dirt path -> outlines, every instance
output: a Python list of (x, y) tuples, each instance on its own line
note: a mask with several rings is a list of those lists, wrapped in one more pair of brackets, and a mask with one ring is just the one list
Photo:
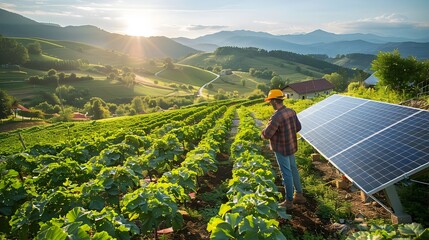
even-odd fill
[(50, 124), (44, 121), (38, 120), (34, 120), (30, 121), (26, 120), (25, 121), (21, 121), (7, 122), (0, 124), (0, 133), (2, 132), (6, 132), (15, 130), (21, 128), (26, 128), (41, 125), (45, 125)]
[[(314, 236), (323, 237), (323, 239), (340, 239), (345, 234), (353, 230), (357, 224), (365, 224), (366, 219), (382, 218), (387, 219), (390, 217), (389, 213), (382, 207), (371, 202), (367, 203), (362, 203), (360, 195), (360, 191), (352, 187), (344, 189), (337, 189), (334, 180), (341, 177), (332, 165), (325, 160), (313, 161), (316, 175), (324, 180), (329, 185), (336, 190), (341, 201), (347, 201), (351, 203), (353, 216), (366, 218), (359, 222), (356, 220), (342, 224), (334, 222), (328, 219), (322, 219), (316, 214), (319, 210), (317, 200), (312, 197), (307, 195), (307, 202), (301, 205), (295, 204), (293, 209), (287, 212), (293, 216), (291, 220), (278, 219), (281, 228), (289, 227), (292, 231), (294, 237), (300, 238), (306, 234), (310, 234)], [(217, 172), (210, 173), (199, 180), (200, 188), (196, 199), (191, 203), (190, 208), (195, 214), (184, 216), (185, 222), (184, 228), (169, 239), (209, 239), (210, 234), (207, 230), (207, 223), (210, 218), (206, 216), (209, 212), (213, 216), (218, 212), (220, 204), (227, 201), (224, 191), (226, 191), (224, 182), (232, 177), (232, 163), (229, 159), (229, 154), (224, 152), (217, 155), (217, 159), (219, 162)], [(284, 195), (284, 190), (281, 185), (280, 174), (274, 155), (266, 145), (263, 149), (264, 155), (268, 157), (272, 162), (272, 166), (278, 175), (276, 182), (280, 192)], [(233, 122), (228, 142), (231, 144), (236, 133), (239, 123), (238, 116)], [(262, 122), (255, 119), (256, 125), (263, 127)]]
[[(218, 212), (221, 204), (227, 202), (226, 193), (226, 182), (232, 178), (232, 162), (229, 158), (229, 154), (225, 151), (218, 154), (216, 159), (218, 162), (218, 170), (215, 172), (210, 172), (206, 175), (198, 179), (198, 183), (200, 187), (197, 194), (196, 199), (193, 200), (189, 207), (193, 211), (198, 214), (191, 214), (184, 216), (184, 229), (176, 233), (169, 239), (192, 240), (206, 240), (210, 239), (210, 234), (207, 230), (207, 224), (211, 217), (216, 215)], [(233, 122), (226, 145), (223, 149), (228, 149), (232, 143), (237, 132), (239, 122), (237, 114)]]

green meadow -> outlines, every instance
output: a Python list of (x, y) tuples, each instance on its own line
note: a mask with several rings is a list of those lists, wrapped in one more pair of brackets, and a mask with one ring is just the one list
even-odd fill
[[(268, 56), (262, 56), (248, 57), (239, 53), (230, 55), (217, 55), (213, 53), (200, 53), (185, 58), (174, 64), (175, 68), (165, 68), (163, 59), (154, 59), (138, 60), (117, 52), (75, 42), (50, 40), (37, 38), (13, 38), (25, 46), (38, 41), (44, 54), (29, 56), (32, 61), (84, 60), (88, 62), (88, 66), (84, 66), (79, 70), (57, 70), (66, 74), (75, 73), (78, 77), (85, 76), (90, 76), (95, 79), (91, 81), (79, 81), (67, 84), (81, 90), (86, 88), (92, 97), (99, 97), (107, 101), (111, 101), (120, 98), (132, 98), (136, 96), (176, 96), (193, 95), (200, 87), (216, 78), (216, 74), (204, 69), (220, 66), (224, 69), (234, 69), (233, 74), (222, 76), (212, 83), (211, 88), (204, 90), (204, 95), (214, 96), (220, 90), (245, 96), (253, 92), (259, 84), (269, 84), (270, 80), (251, 76), (248, 72), (249, 68), (254, 68), (258, 70), (269, 70), (279, 74), (282, 78), (290, 83), (303, 81), (309, 79), (322, 77), (324, 75), (322, 70), (304, 64)], [(48, 72), (21, 67), (21, 71), (12, 71), (5, 69), (0, 69), (0, 88), (5, 90), (24, 104), (36, 98), (43, 92), (52, 93), (58, 85), (54, 83), (47, 85), (33, 85), (28, 83), (28, 78), (36, 75), (42, 77)], [(101, 66), (108, 65), (120, 70), (127, 66), (140, 78), (134, 86), (127, 86), (120, 81), (107, 79), (106, 75), (93, 70), (97, 66)], [(188, 89), (180, 87), (184, 84)]]

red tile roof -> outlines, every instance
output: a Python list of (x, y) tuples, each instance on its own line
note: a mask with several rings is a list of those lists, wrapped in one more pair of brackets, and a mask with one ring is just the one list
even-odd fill
[(289, 87), (297, 93), (299, 94), (303, 94), (317, 92), (333, 89), (334, 85), (330, 82), (323, 78), (319, 79), (318, 79), (307, 81), (302, 82), (294, 83), (288, 85), (281, 90), (283, 90), (288, 87)]
[(84, 114), (76, 112), (73, 113), (73, 118), (71, 119), (76, 120), (89, 120), (89, 118)]
[(29, 112), (30, 110), (23, 106), (19, 104), (18, 103), (17, 109), (19, 109), (26, 112)]

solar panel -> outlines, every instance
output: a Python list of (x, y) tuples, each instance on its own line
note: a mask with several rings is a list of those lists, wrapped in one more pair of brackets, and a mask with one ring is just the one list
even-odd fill
[(373, 194), (415, 173), (429, 167), (429, 111), (369, 100), (337, 95), (333, 95), (301, 112), (298, 116), (302, 125), (301, 136), (306, 140), (326, 158), (366, 193)]

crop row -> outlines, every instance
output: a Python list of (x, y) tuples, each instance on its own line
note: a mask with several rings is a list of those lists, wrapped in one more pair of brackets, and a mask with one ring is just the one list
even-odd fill
[[(89, 234), (93, 238), (106, 235), (123, 239), (145, 232), (161, 222), (154, 222), (153, 218), (165, 223), (171, 218), (170, 225), (179, 226), (176, 203), (186, 201), (189, 197), (182, 186), (195, 192), (192, 184), (184, 184), (195, 176), (202, 174), (216, 166), (207, 156), (217, 150), (209, 150), (208, 144), (214, 145), (210, 140), (197, 144), (202, 136), (218, 139), (217, 135), (224, 130), (222, 126), (213, 127), (216, 121), (225, 111), (226, 107), (217, 107), (208, 109), (212, 112), (201, 111), (197, 113), (206, 117), (194, 125), (171, 128), (165, 125), (154, 132), (152, 137), (121, 133), (106, 138), (98, 136), (89, 141), (82, 141), (77, 145), (60, 149), (52, 146), (45, 149), (40, 147), (31, 148), (27, 152), (6, 157), (1, 165), (0, 197), (2, 200), (0, 208), (2, 216), (0, 223), (7, 235), (19, 238), (47, 238), (53, 234), (73, 236), (75, 234), (85, 236)], [(181, 164), (185, 167), (180, 172), (176, 169), (168, 172), (184, 151), (183, 144), (179, 140), (180, 136), (195, 132), (199, 133), (191, 138), (195, 145), (202, 146), (192, 150)], [(163, 175), (157, 183), (147, 183), (143, 179), (152, 172), (156, 172), (156, 177)], [(181, 181), (181, 185), (170, 183), (175, 179)], [(132, 221), (139, 218), (139, 227)], [(150, 204), (162, 204), (152, 209)], [(223, 121), (217, 121), (218, 124), (229, 125)], [(165, 135), (158, 140), (161, 131)], [(141, 199), (143, 206), (136, 204)], [(164, 211), (173, 213), (166, 215)], [(200, 153), (203, 148), (206, 152)]]
[(123, 117), (89, 122), (57, 123), (47, 126), (38, 126), (30, 128), (3, 133), (0, 133), (0, 154), (12, 154), (22, 151), (23, 147), (18, 136), (21, 135), (28, 149), (36, 145), (53, 145), (53, 143), (60, 144), (73, 144), (73, 140), (77, 139), (82, 140), (91, 140), (94, 136), (109, 137), (107, 136), (117, 135), (119, 131), (126, 132), (140, 130), (141, 134), (146, 133), (174, 120), (183, 120), (191, 115), (202, 111), (203, 108), (191, 108), (187, 109), (173, 110), (167, 112), (153, 113), (129, 117)]
[(286, 239), (278, 228), (279, 223), (276, 219), (280, 217), (287, 219), (290, 216), (286, 214), (285, 209), (279, 207), (278, 202), (281, 197), (281, 193), (277, 191), (275, 183), (275, 175), (270, 165), (270, 161), (261, 155), (261, 147), (263, 142), (260, 136), (260, 130), (256, 127), (255, 122), (247, 108), (242, 107), (239, 110), (240, 125), (235, 140), (231, 146), (231, 158), (234, 159), (233, 175), (228, 184), (229, 190), (227, 193), (228, 202), (221, 205), (218, 215), (212, 218), (207, 226), (207, 230), (211, 232), (211, 239)]

